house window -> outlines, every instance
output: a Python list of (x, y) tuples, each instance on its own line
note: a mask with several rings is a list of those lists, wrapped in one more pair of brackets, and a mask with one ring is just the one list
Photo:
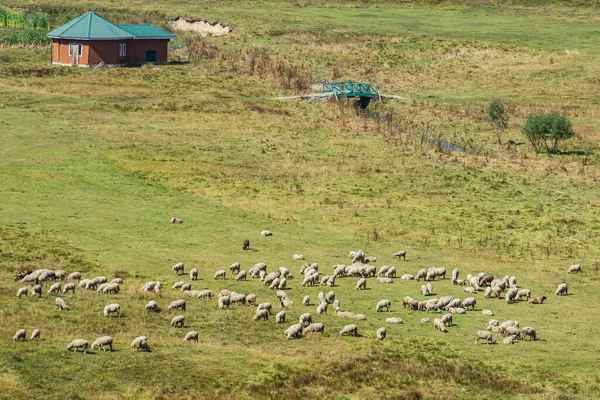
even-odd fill
[(119, 46), (119, 56), (121, 57), (125, 57), (126, 55), (126, 43), (121, 43)]
[(74, 43), (70, 43), (68, 47), (69, 51), (69, 56), (72, 56), (72, 48), (75, 46), (79, 47), (78, 48), (78, 57), (81, 57), (82, 55), (82, 45), (80, 44)]

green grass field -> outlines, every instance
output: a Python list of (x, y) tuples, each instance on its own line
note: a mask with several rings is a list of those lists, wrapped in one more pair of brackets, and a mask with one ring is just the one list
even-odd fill
[[(597, 8), (593, 3), (497, 2), (275, 2), (75, 2), (32, 1), (5, 4), (43, 10), (58, 24), (90, 8), (116, 21), (161, 23), (178, 15), (224, 21), (235, 27), (231, 35), (194, 42), (229, 55), (222, 58), (201, 57), (188, 64), (186, 47), (173, 54), (184, 62), (138, 68), (75, 69), (49, 66), (50, 48), (0, 48), (0, 346), (0, 398), (13, 399), (321, 398), (450, 399), (587, 399), (600, 398), (598, 306), (600, 215), (598, 156), (598, 51)], [(353, 321), (315, 313), (317, 294), (328, 287), (301, 287), (300, 262), (291, 260), (299, 252), (329, 275), (333, 264), (348, 264), (347, 252), (359, 249), (378, 258), (374, 266), (395, 265), (400, 274), (430, 267), (460, 268), (462, 278), (483, 271), (497, 276), (516, 275), (518, 286), (549, 298), (545, 305), (510, 304), (478, 294), (476, 311), (456, 316), (447, 334), (419, 321), (428, 314), (401, 309), (406, 294), (420, 300), (420, 282), (395, 280), (390, 286), (369, 278), (368, 291), (355, 291), (357, 278), (340, 278), (334, 290), (344, 310), (367, 314), (367, 320), (358, 322), (360, 338), (339, 337), (338, 331)], [(201, 272), (191, 288), (256, 293), (259, 301), (279, 306), (274, 293), (255, 279), (214, 281), (213, 272), (240, 261), (243, 270), (264, 261), (270, 271), (286, 265), (292, 272), (288, 293), (294, 304), (284, 325), (252, 321), (254, 306), (235, 306), (219, 311), (215, 300), (188, 299), (185, 329), (169, 328), (168, 303), (185, 295), (169, 288), (179, 279), (170, 267), (180, 261)], [(358, 114), (350, 104), (273, 100), (292, 93), (275, 70), (252, 70), (255, 54), (303, 71), (313, 79), (350, 79), (380, 84), (383, 92), (405, 96), (412, 100), (376, 103), (369, 109), (393, 119), (393, 127)], [(62, 296), (71, 310), (58, 312), (45, 284), (42, 298), (14, 297), (21, 284), (11, 280), (16, 271), (40, 267), (124, 278), (122, 293), (112, 296), (83, 290)], [(519, 131), (528, 114), (541, 111), (563, 112), (572, 120), (577, 136), (563, 144), (559, 155), (535, 154)], [(488, 325), (482, 309), (491, 309), (499, 321), (514, 319), (536, 328), (540, 341), (474, 346), (475, 333)], [(500, 147), (485, 115), (485, 105), (496, 95), (511, 103), (510, 122)], [(282, 332), (306, 311), (325, 326), (325, 333), (287, 341)], [(103, 335), (114, 336), (116, 352), (68, 353), (66, 347), (75, 337), (92, 341)], [(434, 294), (470, 297), (448, 279), (433, 282)], [(11, 339), (18, 328), (42, 330), (42, 341), (14, 343)], [(465, 147), (465, 153), (445, 152), (428, 143), (431, 137)], [(139, 334), (148, 336), (152, 353), (138, 353), (128, 346)], [(101, 310), (109, 303), (121, 303), (123, 318), (104, 318)], [(155, 279), (164, 282), (161, 294), (142, 293), (142, 284)], [(391, 313), (375, 313), (375, 304), (384, 297), (392, 301)], [(568, 281), (570, 296), (554, 297), (557, 284)], [(189, 330), (199, 331), (199, 344), (181, 341)], [(152, 298), (163, 310), (149, 315), (143, 307)], [(573, 262), (584, 266), (580, 276), (565, 273)], [(402, 248), (408, 251), (407, 261), (394, 260), (391, 255)], [(388, 338), (377, 343), (375, 331), (386, 325)], [(394, 315), (405, 322), (395, 326), (384, 321)], [(172, 215), (184, 219), (182, 226), (168, 223)], [(242, 251), (243, 240), (248, 238), (254, 251)], [(311, 307), (300, 305), (305, 294), (311, 297)], [(260, 237), (262, 229), (272, 230), (273, 237)], [(185, 45), (185, 34), (174, 43)]]

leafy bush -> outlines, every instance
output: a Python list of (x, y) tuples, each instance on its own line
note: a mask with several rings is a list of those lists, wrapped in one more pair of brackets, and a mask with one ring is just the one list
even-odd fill
[(574, 134), (570, 120), (565, 116), (554, 113), (541, 113), (528, 116), (526, 123), (522, 128), (522, 131), (537, 152), (541, 152), (544, 148), (551, 153), (558, 153), (560, 141), (570, 139)]
[(508, 115), (504, 106), (503, 101), (499, 98), (494, 98), (489, 104), (487, 109), (489, 118), (491, 123), (494, 128), (495, 133), (497, 137), (498, 144), (501, 144), (501, 136), (500, 131), (508, 126)]

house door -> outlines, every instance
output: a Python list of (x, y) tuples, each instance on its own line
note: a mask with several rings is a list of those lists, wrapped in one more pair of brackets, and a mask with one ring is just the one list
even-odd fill
[(145, 54), (145, 62), (156, 62), (156, 51), (146, 51)]
[(72, 61), (72, 65), (74, 66), (78, 66), (79, 64), (79, 44), (70, 44), (70, 50)]

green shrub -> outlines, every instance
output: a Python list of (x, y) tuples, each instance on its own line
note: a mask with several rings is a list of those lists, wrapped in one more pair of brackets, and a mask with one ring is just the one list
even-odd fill
[(508, 123), (508, 115), (504, 106), (503, 101), (499, 98), (494, 98), (489, 104), (487, 109), (489, 118), (491, 123), (493, 127), (497, 138), (498, 144), (501, 144), (501, 130), (507, 127)]
[(565, 116), (554, 113), (541, 113), (528, 116), (526, 123), (522, 128), (522, 131), (537, 152), (541, 152), (545, 148), (548, 153), (559, 153), (558, 147), (561, 141), (571, 138), (574, 134), (570, 120)]

